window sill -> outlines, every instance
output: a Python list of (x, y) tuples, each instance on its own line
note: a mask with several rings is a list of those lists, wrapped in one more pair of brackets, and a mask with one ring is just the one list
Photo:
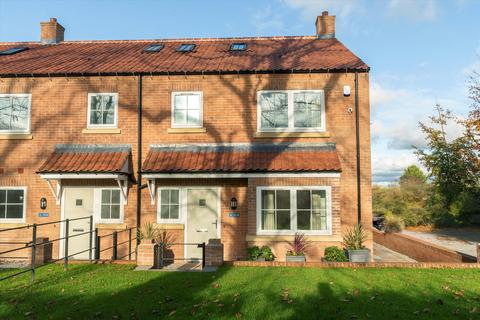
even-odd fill
[[(287, 241), (291, 242), (294, 238), (294, 234), (290, 235), (246, 235), (246, 241), (267, 241), (282, 242)], [(314, 241), (318, 242), (327, 241), (343, 241), (342, 237), (339, 235), (318, 235), (305, 233), (309, 241)]]
[(10, 222), (5, 220), (1, 220), (0, 223), (0, 229), (7, 228), (21, 227), (28, 226), (29, 224), (24, 222), (12, 221)]
[(329, 138), (331, 134), (327, 131), (322, 131), (324, 132), (258, 132), (254, 133), (254, 138), (291, 138), (289, 137), (296, 138)]
[(175, 134), (192, 133), (206, 133), (206, 128), (202, 127), (203, 128), (169, 128), (167, 129), (167, 133), (171, 134)]
[(29, 140), (33, 139), (33, 135), (28, 133), (0, 133), (0, 140)]
[(121, 129), (115, 128), (86, 128), (88, 129), (83, 129), (82, 132), (84, 134), (121, 134)]
[(162, 222), (160, 223), (156, 223), (156, 226), (161, 229), (170, 230), (184, 230), (185, 227), (184, 224), (178, 223), (166, 223)]
[(105, 229), (116, 230), (120, 230), (127, 229), (127, 224), (125, 223), (107, 223), (103, 222), (101, 223), (96, 223), (95, 227), (99, 229)]

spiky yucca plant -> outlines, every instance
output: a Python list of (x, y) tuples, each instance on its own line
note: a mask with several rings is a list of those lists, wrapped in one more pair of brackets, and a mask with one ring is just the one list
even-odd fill
[(364, 229), (361, 224), (358, 224), (348, 230), (347, 232), (343, 237), (343, 243), (344, 247), (348, 250), (360, 250), (365, 248), (366, 247), (362, 244), (367, 240), (367, 235)]
[(306, 255), (305, 254), (305, 253), (308, 249), (310, 245), (310, 243), (307, 237), (302, 233), (297, 233), (299, 232), (295, 233), (295, 234), (293, 242), (291, 243), (290, 244), (291, 249), (287, 251), (287, 255), (296, 256)]
[(154, 223), (150, 222), (146, 222), (138, 231), (139, 238), (143, 243), (143, 241), (148, 242), (152, 242), (157, 236), (157, 230)]

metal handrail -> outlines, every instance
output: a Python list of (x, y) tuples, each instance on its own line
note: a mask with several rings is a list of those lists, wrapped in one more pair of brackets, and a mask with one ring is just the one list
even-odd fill
[[(32, 229), (32, 241), (26, 242), (20, 242), (16, 243), (12, 242), (6, 242), (3, 244), (25, 244), (25, 246), (0, 252), (0, 255), (8, 253), (31, 248), (31, 259), (30, 267), (26, 269), (7, 276), (0, 279), (0, 281), (6, 280), (19, 275), (29, 272), (31, 272), (31, 282), (35, 281), (35, 271), (39, 268), (63, 260), (65, 269), (68, 267), (68, 259), (81, 253), (90, 252), (90, 261), (99, 259), (99, 256), (101, 252), (112, 249), (113, 252), (112, 259), (118, 259), (117, 252), (119, 246), (126, 244), (128, 244), (128, 253), (120, 258), (121, 259), (127, 256), (131, 259), (132, 254), (136, 254), (136, 250), (132, 250), (132, 231), (138, 227), (131, 227), (100, 236), (98, 233), (98, 229), (93, 229), (93, 216), (77, 218), (60, 220), (38, 224), (34, 224), (0, 230), (0, 232), (23, 229)], [(65, 244), (64, 249), (65, 253), (62, 258), (54, 259), (47, 262), (42, 262), (42, 265), (36, 266), (36, 251), (37, 247), (48, 245), (61, 240), (65, 240)], [(65, 222), (65, 236), (37, 243), (37, 228), (42, 226)], [(88, 234), (90, 235), (90, 244), (88, 249), (73, 253), (68, 255), (68, 239)], [(73, 221), (83, 220), (86, 219), (90, 219), (90, 230), (88, 231), (72, 235), (69, 234), (69, 223)], [(100, 246), (101, 238), (107, 237), (112, 235), (113, 239), (113, 245), (100, 251)], [(128, 240), (118, 243), (117, 242), (117, 238), (118, 234), (125, 231), (129, 231)], [(94, 246), (92, 237), (95, 233), (96, 241)], [(95, 252), (95, 259), (92, 259), (92, 252)]]

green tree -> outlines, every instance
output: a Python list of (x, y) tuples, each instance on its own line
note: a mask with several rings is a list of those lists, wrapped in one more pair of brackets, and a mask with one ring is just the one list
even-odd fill
[(427, 178), (425, 174), (423, 172), (419, 167), (415, 165), (411, 165), (405, 169), (399, 181), (400, 184), (413, 183), (423, 184), (426, 182)]

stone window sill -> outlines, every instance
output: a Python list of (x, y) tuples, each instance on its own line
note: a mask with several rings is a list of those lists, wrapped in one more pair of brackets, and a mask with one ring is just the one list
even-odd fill
[(0, 229), (4, 229), (18, 227), (22, 227), (30, 225), (28, 223), (10, 222), (1, 221), (0, 224)]
[[(281, 242), (285, 242), (285, 241), (289, 242), (293, 241), (294, 235), (246, 235), (246, 241), (264, 241)], [(307, 235), (309, 241), (315, 242), (330, 241), (343, 241), (343, 238), (339, 235)]]
[(169, 128), (167, 129), (167, 133), (172, 134), (179, 134), (198, 133), (206, 133), (206, 128), (202, 128)]
[(88, 129), (83, 129), (82, 132), (84, 134), (121, 134), (121, 129), (115, 128), (86, 128)]
[(325, 132), (258, 132), (254, 133), (254, 138), (329, 138), (331, 134), (327, 131), (323, 131)]
[(156, 226), (161, 229), (170, 230), (183, 230), (184, 228), (184, 224), (174, 223), (157, 223)]
[(98, 223), (94, 226), (99, 229), (120, 230), (127, 229), (127, 224), (125, 223)]
[(33, 135), (28, 133), (0, 133), (0, 140), (29, 140), (33, 139)]

